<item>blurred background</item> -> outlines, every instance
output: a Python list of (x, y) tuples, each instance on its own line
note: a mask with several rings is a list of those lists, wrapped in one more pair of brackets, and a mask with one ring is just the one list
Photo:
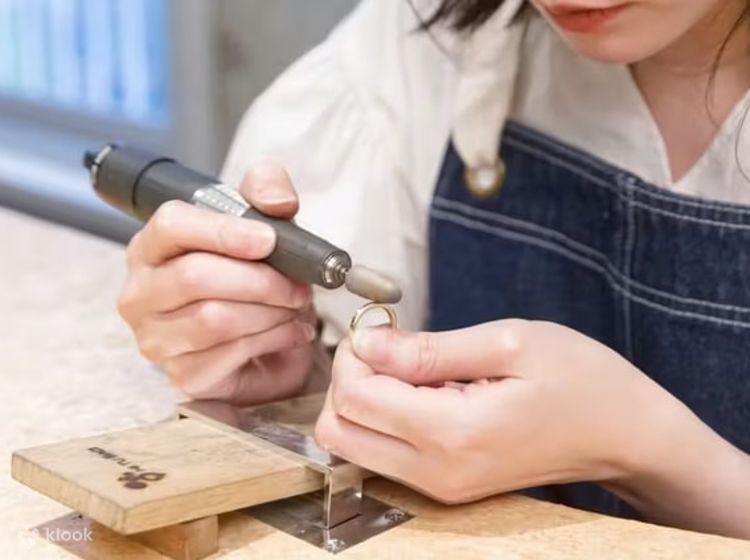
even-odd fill
[(251, 102), (289, 63), (324, 38), (333, 26), (353, 7), (357, 0), (0, 0), (0, 204), (123, 241), (138, 228), (134, 222), (103, 205), (94, 195), (80, 161), (83, 152), (113, 140), (123, 140), (178, 158), (181, 162), (208, 173), (217, 173), (240, 118)]

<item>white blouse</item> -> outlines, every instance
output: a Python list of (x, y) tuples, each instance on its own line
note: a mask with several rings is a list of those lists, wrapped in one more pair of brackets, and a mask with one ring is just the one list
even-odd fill
[[(225, 164), (223, 179), (230, 185), (238, 185), (246, 169), (255, 162), (274, 158), (286, 166), (302, 199), (299, 223), (349, 251), (354, 261), (385, 271), (397, 279), (404, 290), (404, 300), (398, 306), (400, 326), (419, 330), (426, 314), (428, 209), (447, 142), (451, 137), (466, 166), (475, 167), (495, 161), (503, 122), (509, 117), (634, 173), (650, 183), (685, 194), (750, 205), (750, 160), (736, 156), (748, 153), (748, 134), (741, 125), (750, 96), (741, 101), (721, 128), (713, 143), (693, 168), (676, 183), (672, 182), (665, 147), (652, 117), (626, 66), (595, 62), (574, 53), (537, 13), (514, 18), (524, 0), (506, 0), (499, 11), (473, 35), (460, 37), (445, 30), (418, 31), (419, 21), (407, 0), (364, 0), (322, 43), (288, 69), (249, 109), (240, 125)], [(325, 342), (334, 343), (345, 333), (350, 317), (363, 301), (341, 290), (330, 291), (316, 290), (316, 307), (326, 325)]]

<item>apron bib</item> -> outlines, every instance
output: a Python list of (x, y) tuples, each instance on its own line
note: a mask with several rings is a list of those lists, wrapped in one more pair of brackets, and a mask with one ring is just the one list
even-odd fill
[[(508, 170), (500, 192), (487, 200), (474, 198), (464, 180), (464, 165), (452, 145), (448, 146), (430, 212), (429, 244), (430, 250), (429, 331), (449, 330), (504, 318), (544, 320), (566, 325), (611, 347), (691, 408), (707, 424), (740, 449), (750, 453), (750, 208), (683, 196), (650, 185), (631, 174), (515, 122), (506, 123), (500, 152)], [(633, 510), (596, 485), (585, 483), (530, 490), (529, 494), (612, 515), (634, 515)]]

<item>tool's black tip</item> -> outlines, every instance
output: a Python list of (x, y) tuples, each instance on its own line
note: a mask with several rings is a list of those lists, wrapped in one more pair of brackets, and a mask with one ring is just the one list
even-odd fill
[(83, 157), (83, 164), (86, 169), (90, 170), (94, 163), (96, 159), (97, 153), (90, 151), (85, 151)]

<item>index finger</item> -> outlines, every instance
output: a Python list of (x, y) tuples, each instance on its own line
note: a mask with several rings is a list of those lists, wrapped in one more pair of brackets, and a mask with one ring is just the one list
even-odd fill
[(184, 253), (196, 251), (210, 252), (248, 260), (258, 260), (268, 257), (273, 250), (276, 242), (275, 231), (268, 225), (261, 222), (224, 214), (196, 207), (181, 201), (169, 201), (161, 206), (144, 227), (131, 241), (128, 251), (129, 261), (153, 266), (157, 266), (174, 257)]

